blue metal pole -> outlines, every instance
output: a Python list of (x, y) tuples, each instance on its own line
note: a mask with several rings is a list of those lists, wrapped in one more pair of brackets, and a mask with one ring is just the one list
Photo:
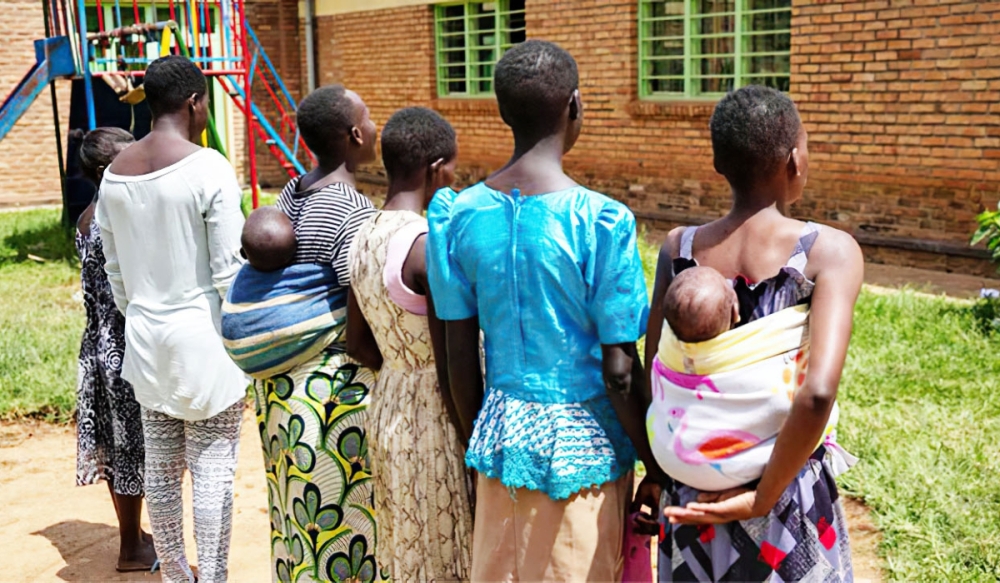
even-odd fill
[(201, 17), (203, 25), (201, 29), (205, 39), (201, 44), (202, 51), (203, 55), (200, 55), (206, 58), (210, 56), (209, 48), (211, 40), (210, 39), (211, 34), (210, 17), (209, 19), (210, 11), (206, 4), (207, 3), (201, 3)]
[(255, 71), (257, 67), (257, 61), (260, 54), (260, 47), (258, 46), (254, 53), (251, 63), (250, 71), (248, 71), (249, 79), (249, 83), (251, 84), (253, 83)]
[[(120, 28), (124, 27), (121, 14), (120, 0), (115, 0), (115, 12), (117, 21), (117, 25), (115, 28)], [(118, 46), (120, 55), (123, 60), (126, 55), (123, 39), (121, 36), (118, 39)]]
[(91, 73), (89, 59), (89, 42), (87, 39), (87, 24), (85, 0), (77, 0), (81, 54), (86, 103), (87, 103), (88, 126), (88, 130), (92, 130), (96, 128), (96, 116)]
[[(265, 131), (290, 164), (294, 167), (299, 174), (305, 174), (306, 170), (296, 158), (293, 153), (282, 140), (280, 135), (267, 120), (264, 115), (255, 104), (250, 103), (249, 106), (252, 115), (256, 117), (257, 121)], [(245, 101), (246, 95), (242, 88), (237, 84), (235, 79), (231, 75), (228, 79), (240, 97)]]
[(223, 47), (221, 52), (223, 56), (227, 56), (229, 47), (229, 33), (230, 19), (228, 9), (228, 0), (224, 0), (219, 3), (221, 14), (221, 20), (222, 32), (221, 36), (223, 40)]
[(289, 102), (293, 110), (298, 109), (295, 101), (283, 82), (269, 58), (267, 54), (250, 25), (247, 22), (246, 30), (250, 38), (255, 44), (260, 55), (271, 72), (279, 87)]

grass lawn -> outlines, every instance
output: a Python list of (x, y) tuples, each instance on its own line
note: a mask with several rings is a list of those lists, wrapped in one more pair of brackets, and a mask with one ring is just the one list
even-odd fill
[(844, 446), (863, 461), (840, 479), (845, 490), (867, 501), (885, 537), (881, 549), (892, 578), (903, 581), (1000, 581), (1000, 337), (1000, 333), (988, 338), (977, 330), (969, 305), (922, 297), (907, 292), (884, 295), (865, 293), (859, 301), (851, 350), (840, 393), (842, 406), (840, 437)]
[[(23, 416), (39, 417), (58, 422), (68, 421), (75, 403), (76, 363), (84, 322), (84, 312), (79, 290), (79, 273), (74, 246), (60, 225), (60, 209), (0, 212), (0, 418), (8, 419)], [(45, 260), (41, 264), (30, 256)]]
[[(866, 500), (884, 536), (881, 551), (890, 577), (899, 581), (993, 581), (1000, 578), (1000, 378), (1000, 334), (990, 337), (978, 332), (969, 304), (907, 292), (885, 293), (866, 289), (859, 302), (854, 337), (841, 391), (841, 443), (862, 461), (840, 479), (844, 491)], [(61, 233), (58, 209), (0, 213), (0, 418), (39, 417), (63, 423), (71, 419), (76, 378), (76, 358), (84, 315), (78, 295), (78, 270), (72, 245)], [(657, 250), (643, 240), (641, 248), (650, 283)]]

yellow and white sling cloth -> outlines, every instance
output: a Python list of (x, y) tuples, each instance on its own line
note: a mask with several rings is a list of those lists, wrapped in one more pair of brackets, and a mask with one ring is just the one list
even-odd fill
[[(660, 343), (652, 367), (652, 402), (647, 413), (646, 426), (654, 456), (663, 470), (676, 481), (702, 491), (718, 491), (743, 485), (760, 478), (769, 459), (778, 433), (790, 412), (795, 393), (804, 383), (809, 359), (808, 306), (794, 306), (726, 332), (710, 341), (689, 344), (679, 341), (665, 322)], [(835, 404), (822, 440), (816, 447), (825, 446), (836, 476), (858, 461), (835, 443), (835, 431), (840, 411)]]

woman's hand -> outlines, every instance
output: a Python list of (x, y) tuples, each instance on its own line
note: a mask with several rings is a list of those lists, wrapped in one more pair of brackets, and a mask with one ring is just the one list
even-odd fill
[(743, 488), (736, 488), (720, 492), (700, 493), (696, 502), (689, 503), (684, 507), (667, 507), (664, 511), (665, 516), (671, 524), (719, 524), (746, 520), (766, 515), (771, 508), (763, 509), (759, 508), (756, 502), (757, 498), (756, 491)]
[[(660, 533), (659, 522), (654, 518), (659, 506), (662, 487), (660, 483), (650, 475), (646, 475), (640, 483), (630, 507), (630, 513), (639, 513), (636, 519), (636, 532), (653, 536)], [(643, 506), (648, 508), (655, 514), (650, 515), (641, 511)]]

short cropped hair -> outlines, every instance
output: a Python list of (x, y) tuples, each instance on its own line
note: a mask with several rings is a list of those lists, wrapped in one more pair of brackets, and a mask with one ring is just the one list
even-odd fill
[(201, 69), (184, 56), (170, 55), (153, 61), (147, 69), (143, 83), (146, 100), (154, 117), (178, 112), (185, 107), (186, 102), (193, 94), (200, 97), (207, 92), (207, 80)]
[(778, 90), (758, 85), (750, 85), (729, 93), (717, 105), (711, 118), (710, 127), (716, 169), (736, 187), (746, 187), (774, 171), (777, 165), (784, 161), (795, 146), (801, 125), (800, 117), (791, 99)]
[(426, 168), (438, 159), (449, 161), (455, 157), (457, 149), (455, 132), (449, 122), (433, 110), (422, 107), (408, 107), (395, 112), (383, 127), (381, 142), (383, 163), (390, 177), (407, 177)]
[(98, 169), (102, 167), (107, 168), (123, 149), (135, 141), (133, 136), (126, 130), (115, 127), (99, 127), (87, 133), (83, 138), (79, 153), (80, 166), (82, 171), (87, 178), (95, 182), (97, 181)]
[(495, 66), (494, 89), (503, 121), (515, 132), (531, 131), (538, 132), (550, 131), (556, 127), (573, 93), (579, 86), (579, 78), (576, 60), (565, 50), (551, 42), (540, 40), (529, 40), (511, 47)]
[(331, 153), (331, 149), (336, 142), (349, 134), (355, 123), (354, 104), (347, 95), (347, 90), (342, 84), (322, 86), (311, 93), (300, 102), (296, 114), (299, 131), (308, 148), (317, 156), (322, 157)]

